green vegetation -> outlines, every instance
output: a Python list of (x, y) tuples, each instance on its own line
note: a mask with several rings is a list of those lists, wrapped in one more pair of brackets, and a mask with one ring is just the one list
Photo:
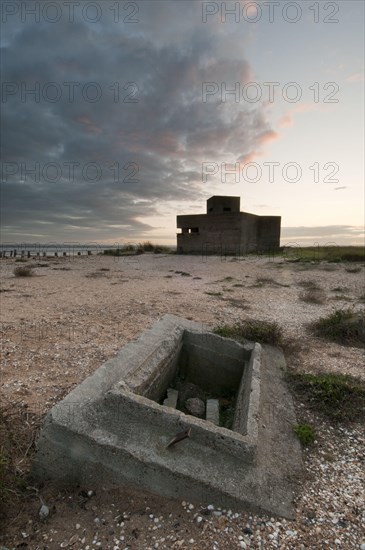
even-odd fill
[(320, 337), (342, 344), (363, 347), (365, 338), (365, 319), (363, 314), (354, 312), (352, 308), (340, 309), (325, 317), (323, 317), (311, 324), (310, 327), (314, 334)]
[(18, 266), (14, 268), (13, 272), (16, 277), (30, 277), (34, 275), (34, 272), (32, 267), (30, 266)]
[(221, 336), (234, 339), (239, 341), (243, 341), (247, 340), (279, 346), (283, 344), (283, 336), (281, 326), (275, 322), (272, 322), (260, 320), (248, 320), (243, 322), (232, 325), (224, 325), (216, 327), (213, 332)]
[(308, 424), (298, 424), (293, 427), (293, 428), (300, 441), (303, 446), (307, 446), (313, 443), (315, 439), (315, 431), (312, 425)]
[(210, 291), (206, 291), (205, 294), (212, 296), (222, 296), (222, 292), (216, 292)]
[(335, 263), (344, 261), (353, 262), (365, 262), (365, 247), (357, 246), (335, 246), (315, 246), (311, 247), (289, 246), (282, 248), (282, 252), (287, 261), (298, 262), (311, 262), (313, 261), (317, 262), (322, 261), (335, 262)]
[(331, 420), (340, 422), (349, 421), (363, 421), (365, 418), (365, 384), (347, 375), (339, 374), (321, 374), (317, 375), (313, 374), (293, 373), (287, 373), (287, 378), (294, 390), (299, 396), (302, 401), (306, 401), (308, 406), (314, 409)]
[(104, 255), (117, 256), (138, 255), (147, 252), (158, 254), (165, 253), (171, 253), (173, 252), (171, 248), (167, 246), (163, 245), (155, 245), (149, 241), (137, 244), (127, 244), (116, 249), (107, 249), (103, 251)]

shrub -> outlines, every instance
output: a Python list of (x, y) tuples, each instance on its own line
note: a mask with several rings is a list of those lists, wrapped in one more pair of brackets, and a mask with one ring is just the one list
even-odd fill
[(247, 320), (247, 321), (235, 324), (236, 325), (222, 325), (213, 330), (217, 334), (221, 336), (238, 340), (248, 340), (261, 343), (265, 343), (273, 345), (283, 345), (283, 336), (281, 327), (278, 323), (274, 322), (259, 320)]
[(303, 446), (307, 446), (313, 443), (315, 439), (315, 431), (312, 425), (308, 424), (298, 424), (293, 427), (293, 428), (300, 441)]
[(320, 318), (319, 320), (311, 324), (310, 326), (314, 334), (323, 338), (334, 341), (341, 344), (352, 345), (360, 345), (361, 348), (364, 344), (365, 330), (365, 321), (364, 316), (359, 313), (354, 312), (352, 308), (340, 309), (325, 317)]
[(18, 266), (14, 268), (13, 272), (16, 277), (30, 277), (34, 275), (34, 272), (32, 267), (30, 266)]
[(146, 241), (139, 245), (139, 248), (142, 248), (144, 252), (153, 252), (155, 247), (154, 246), (150, 241)]

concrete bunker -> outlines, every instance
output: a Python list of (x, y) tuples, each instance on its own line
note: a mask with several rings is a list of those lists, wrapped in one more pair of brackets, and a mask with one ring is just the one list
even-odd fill
[[(292, 516), (295, 485), (301, 466), (300, 448), (292, 429), (295, 416), (291, 398), (281, 380), (283, 356), (279, 350), (267, 349), (255, 343), (242, 344), (213, 334), (196, 323), (167, 314), (137, 340), (124, 346), (116, 357), (107, 362), (49, 411), (37, 444), (37, 453), (32, 472), (39, 479), (51, 479), (60, 483), (72, 483), (108, 487), (134, 485), (164, 495), (220, 505)], [(206, 393), (205, 410), (202, 418), (178, 410), (168, 402), (172, 390), (179, 393), (179, 383), (187, 382), (198, 387)], [(211, 420), (217, 417), (216, 403), (226, 390), (235, 393), (231, 430)], [(189, 436), (169, 447), (174, 436), (185, 431)], [(277, 407), (274, 415), (272, 405)]]
[(277, 252), (280, 246), (281, 216), (263, 216), (240, 211), (240, 197), (226, 196), (212, 196), (207, 201), (206, 214), (177, 215), (177, 228), (181, 229), (181, 233), (177, 233), (177, 252), (184, 254), (198, 254), (242, 255), (252, 252)]

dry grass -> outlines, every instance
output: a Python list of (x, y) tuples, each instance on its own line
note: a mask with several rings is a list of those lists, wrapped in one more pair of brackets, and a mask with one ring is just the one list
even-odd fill
[(18, 266), (14, 268), (13, 273), (16, 277), (30, 277), (34, 275), (34, 272), (32, 267), (27, 265), (21, 265), (23, 266)]
[(303, 292), (299, 295), (300, 300), (305, 301), (303, 302), (314, 304), (318, 304), (320, 305), (325, 303), (326, 299), (325, 293), (320, 289), (312, 288), (310, 288)]
[(35, 441), (40, 427), (41, 417), (39, 413), (29, 411), (27, 407), (20, 403), (16, 403), (5, 400), (2, 395), (0, 410), (0, 517), (4, 517), (7, 503), (10, 501), (14, 504), (14, 502), (18, 502), (26, 497), (27, 483), (28, 474), (31, 460), (34, 450)]

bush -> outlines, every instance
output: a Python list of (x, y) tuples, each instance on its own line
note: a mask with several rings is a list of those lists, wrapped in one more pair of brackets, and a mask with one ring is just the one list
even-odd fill
[(142, 248), (144, 252), (153, 252), (155, 247), (154, 246), (150, 241), (146, 241), (139, 245), (139, 248)]
[(14, 268), (13, 272), (16, 277), (30, 277), (34, 275), (34, 272), (32, 267), (30, 266), (18, 266)]
[(365, 332), (365, 320), (363, 315), (355, 312), (351, 308), (338, 310), (326, 317), (322, 317), (317, 321), (311, 324), (310, 326), (314, 334), (323, 338), (334, 341), (341, 344), (349, 345), (364, 346)]
[(221, 336), (235, 339), (239, 341), (246, 340), (274, 345), (283, 345), (283, 336), (281, 326), (275, 322), (256, 320), (247, 320), (247, 321), (233, 325), (222, 325), (212, 331)]

